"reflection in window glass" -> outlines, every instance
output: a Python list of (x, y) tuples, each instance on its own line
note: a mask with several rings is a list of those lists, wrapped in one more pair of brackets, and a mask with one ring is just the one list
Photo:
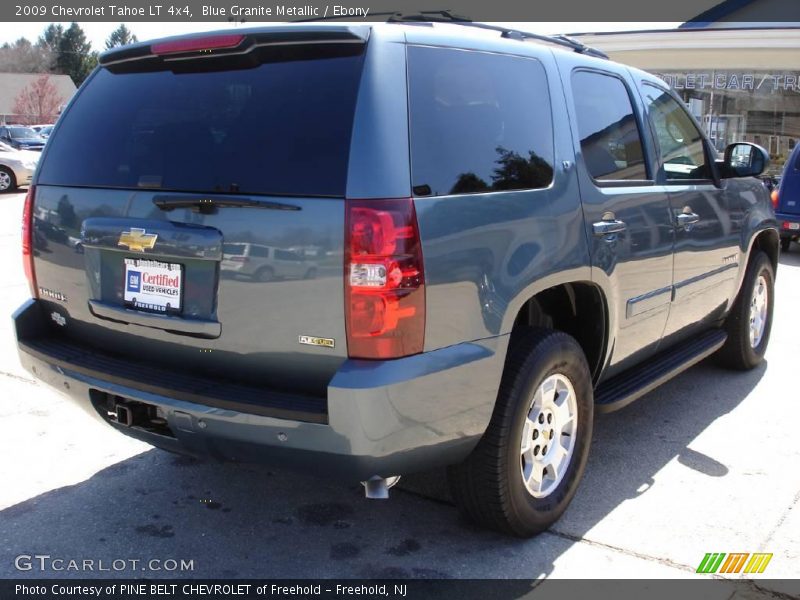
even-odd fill
[(544, 69), (538, 60), (450, 49), (409, 47), (409, 75), (412, 178), (415, 195), (442, 195), (539, 188), (547, 187), (553, 179), (553, 134), (550, 101)]
[(361, 56), (340, 57), (266, 62), (251, 68), (208, 71), (200, 69), (142, 71), (118, 73), (103, 67), (90, 79), (79, 100), (65, 113), (58, 132), (47, 144), (58, 159), (43, 161), (39, 183), (54, 185), (131, 188), (144, 187), (197, 192), (345, 196), (350, 140), (361, 73)]
[(710, 177), (702, 136), (684, 109), (669, 93), (654, 86), (645, 84), (643, 88), (648, 113), (660, 151), (663, 169), (667, 180), (706, 179)]
[(640, 134), (628, 93), (624, 83), (616, 77), (587, 71), (576, 71), (572, 77), (572, 83), (581, 149), (587, 170), (595, 180), (646, 180), (647, 176)]
[(244, 255), (246, 248), (244, 244), (235, 244), (229, 243), (227, 244), (223, 244), (223, 253), (233, 255)]

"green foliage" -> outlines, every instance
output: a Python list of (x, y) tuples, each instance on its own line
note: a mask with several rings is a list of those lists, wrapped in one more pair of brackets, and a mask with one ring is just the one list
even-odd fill
[(77, 23), (73, 22), (66, 30), (61, 24), (49, 24), (39, 38), (36, 46), (52, 54), (53, 58), (50, 72), (69, 75), (78, 86), (82, 83), (97, 63), (96, 53), (92, 52), (91, 45), (86, 38), (85, 33)]
[(79, 25), (73, 22), (63, 33), (58, 43), (56, 66), (58, 72), (69, 75), (78, 86), (84, 81), (96, 64), (96, 56), (93, 60), (91, 49), (91, 44), (87, 41), (85, 33)]
[(105, 43), (106, 49), (111, 49), (115, 47), (121, 46), (138, 42), (138, 38), (123, 24), (119, 24), (121, 25), (111, 33)]

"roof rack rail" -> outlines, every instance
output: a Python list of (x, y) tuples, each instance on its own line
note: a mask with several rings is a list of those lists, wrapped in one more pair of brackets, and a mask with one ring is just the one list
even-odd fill
[(393, 23), (434, 22), (447, 23), (500, 32), (501, 37), (523, 41), (529, 39), (555, 44), (569, 48), (578, 53), (609, 60), (609, 56), (600, 50), (586, 45), (579, 41), (565, 35), (560, 35), (551, 36), (523, 31), (511, 28), (475, 22), (465, 17), (453, 14), (448, 10), (433, 10), (407, 14), (401, 13), (392, 13), (386, 22)]
[[(388, 16), (386, 23), (447, 23), (500, 32), (502, 37), (522, 41), (530, 39), (558, 45), (569, 48), (578, 53), (609, 60), (609, 56), (600, 50), (586, 45), (581, 42), (563, 34), (551, 36), (523, 31), (511, 28), (487, 24), (473, 21), (466, 17), (454, 14), (448, 10), (431, 10), (412, 13), (404, 13), (399, 11), (370, 13), (371, 17)], [(328, 17), (316, 17), (294, 20), (295, 23), (335, 20), (345, 20), (347, 16), (330, 16)]]

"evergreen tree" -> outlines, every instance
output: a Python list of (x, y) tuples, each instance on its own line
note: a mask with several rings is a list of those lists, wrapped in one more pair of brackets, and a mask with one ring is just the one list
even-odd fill
[(69, 75), (77, 86), (83, 82), (96, 64), (96, 57), (91, 50), (91, 44), (87, 41), (85, 33), (77, 23), (74, 22), (66, 29), (51, 25), (46, 29), (43, 38), (46, 43), (57, 42), (55, 68), (56, 72)]
[(110, 34), (105, 43), (106, 49), (112, 49), (112, 48), (129, 44), (136, 43), (139, 39), (123, 24), (119, 24), (121, 25)]
[(50, 23), (38, 40), (37, 45), (45, 48), (53, 54), (57, 54), (59, 49), (60, 43), (64, 33), (63, 25), (58, 24), (54, 24)]

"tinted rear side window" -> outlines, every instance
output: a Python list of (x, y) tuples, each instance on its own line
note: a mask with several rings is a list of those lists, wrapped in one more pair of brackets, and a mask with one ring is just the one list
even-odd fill
[(647, 176), (640, 134), (627, 88), (621, 79), (614, 76), (589, 71), (575, 71), (572, 76), (572, 85), (581, 149), (587, 170), (595, 180), (646, 180)]
[(265, 63), (252, 68), (209, 72), (186, 72), (158, 71), (115, 73), (101, 68), (69, 110), (52, 140), (39, 177), (39, 183), (72, 186), (135, 188), (140, 187), (199, 192), (344, 196), (349, 147), (362, 61), (360, 55), (329, 58)]
[(467, 51), (422, 47), (408, 47), (412, 180), (416, 195), (440, 195), (540, 188), (549, 186), (553, 177), (553, 130), (550, 101), (545, 71), (541, 63), (533, 59)]

